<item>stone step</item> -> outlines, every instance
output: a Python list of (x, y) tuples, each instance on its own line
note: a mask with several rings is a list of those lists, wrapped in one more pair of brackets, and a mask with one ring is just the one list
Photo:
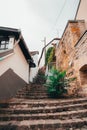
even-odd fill
[(46, 91), (48, 89), (46, 88), (31, 88), (30, 91)]
[(0, 122), (0, 130), (77, 130), (79, 127), (80, 129), (81, 130), (82, 126), (84, 129), (84, 125), (85, 127), (86, 128), (87, 128), (87, 126), (86, 127), (85, 125), (87, 125), (87, 119), (85, 116), (84, 118), (80, 119), (79, 118), (66, 120), (54, 119), (38, 120), (32, 120), (16, 121), (6, 121)]
[(36, 95), (38, 96), (30, 95), (32, 96), (28, 95), (30, 96), (24, 95), (26, 96), (22, 95), (16, 95), (16, 98), (29, 99), (45, 99), (46, 98), (47, 100), (48, 96), (40, 95), (42, 96)]
[(75, 104), (67, 105), (55, 106), (51, 106), (39, 107), (41, 106), (35, 107), (30, 107), (26, 105), (27, 106), (20, 106), (22, 105), (17, 106), (13, 106), (13, 108), (6, 108), (8, 109), (4, 108), (0, 108), (0, 114), (4, 113), (5, 114), (28, 114), (43, 113), (49, 113), (60, 112), (73, 111), (73, 110), (76, 111), (87, 109), (87, 103), (84, 103), (80, 104)]
[(47, 88), (23, 88), (19, 90), (19, 92), (24, 91), (38, 91), (47, 90)]
[(33, 84), (26, 86), (26, 88), (47, 88), (43, 85), (39, 84)]
[(27, 90), (23, 91), (21, 90), (16, 93), (47, 93), (47, 90), (28, 90), (30, 91)]
[(21, 98), (24, 99), (22, 98), (27, 99), (41, 99), (48, 98), (47, 89), (47, 88), (42, 85), (41, 87), (41, 85), (31, 84), (30, 85), (25, 87), (21, 90), (18, 91), (16, 97), (17, 98)]
[(87, 102), (87, 98), (80, 98), (66, 99), (40, 99), (42, 100), (36, 99), (38, 100), (30, 99), (31, 100), (27, 99), (23, 99), (13, 98), (13, 99), (7, 102), (8, 101), (0, 102), (0, 108), (4, 108), (11, 107), (16, 105), (16, 108), (18, 104), (19, 106), (22, 105), (27, 105), (29, 107), (34, 107), (43, 106), (41, 107), (50, 106), (55, 106), (64, 105), (62, 106), (66, 105), (70, 104), (70, 105), (74, 104), (73, 105), (77, 104), (81, 104), (79, 103), (83, 104)]
[(23, 89), (45, 89), (46, 87), (42, 85), (30, 85), (32, 86), (28, 86)]
[(34, 114), (30, 113), (32, 114), (26, 114), (28, 113), (24, 114), (26, 113), (22, 114), (0, 114), (0, 121), (5, 121), (16, 120), (20, 121), (25, 120), (32, 120), (36, 119), (34, 120), (45, 119), (61, 119), (62, 120), (67, 119), (65, 120), (71, 119), (87, 117), (87, 109), (82, 110), (74, 111), (69, 112), (71, 111), (53, 113), (46, 113), (42, 114), (44, 113)]
[(20, 94), (24, 95), (22, 94), (27, 95), (47, 95), (47, 93), (45, 92), (33, 92), (35, 93), (31, 92), (23, 92), (19, 93), (18, 91), (17, 95), (22, 95)]

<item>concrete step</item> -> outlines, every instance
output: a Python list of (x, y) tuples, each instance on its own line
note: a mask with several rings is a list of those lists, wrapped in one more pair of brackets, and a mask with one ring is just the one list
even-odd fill
[(6, 121), (0, 122), (0, 130), (83, 130), (83, 128), (85, 128), (84, 130), (86, 130), (87, 126), (86, 127), (87, 123), (87, 118), (85, 117), (86, 118), (78, 119), (80, 118), (66, 120), (54, 119), (38, 120), (32, 120), (16, 121)]

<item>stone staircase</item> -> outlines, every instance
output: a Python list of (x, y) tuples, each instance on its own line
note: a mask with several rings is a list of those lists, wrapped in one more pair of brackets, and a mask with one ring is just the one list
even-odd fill
[(45, 87), (41, 85), (35, 84), (31, 84), (25, 87), (21, 90), (19, 90), (16, 96), (18, 98), (32, 99), (43, 99), (48, 98), (47, 90), (46, 87)]
[[(49, 95), (44, 96), (44, 94), (40, 95), (39, 96), (34, 92), (29, 95), (23, 93), (28, 93), (28, 89), (31, 92), (36, 91), (34, 90), (38, 90), (36, 92), (40, 93), (42, 89), (43, 91), (44, 89), (44, 93), (46, 93), (46, 89), (43, 88), (45, 87), (40, 88), (40, 86), (37, 87), (37, 89), (35, 89), (35, 85), (32, 87), (33, 86), (28, 87), (30, 86), (24, 88), (18, 92), (17, 97), (12, 99), (8, 101), (4, 101), (0, 102), (0, 130), (87, 130), (87, 98), (81, 98), (63, 99), (51, 99), (46, 97)], [(42, 96), (45, 97), (43, 100)], [(31, 87), (34, 89), (32, 91)], [(35, 94), (36, 94), (35, 97), (33, 97), (34, 95)], [(39, 97), (41, 96), (41, 98)]]

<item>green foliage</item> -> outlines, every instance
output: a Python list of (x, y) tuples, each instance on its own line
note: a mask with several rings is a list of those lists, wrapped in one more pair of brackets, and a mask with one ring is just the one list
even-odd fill
[(52, 48), (51, 52), (48, 59), (48, 63), (49, 63), (55, 60), (55, 48)]
[(48, 93), (49, 93), (51, 97), (57, 97), (63, 95), (65, 93), (67, 93), (67, 88), (65, 88), (69, 86), (69, 81), (70, 80), (66, 79), (66, 71), (62, 71), (62, 72), (54, 68), (53, 67), (50, 71), (50, 73), (48, 77), (47, 76), (47, 81), (45, 85), (47, 87)]
[(46, 81), (45, 73), (42, 67), (41, 69), (39, 69), (37, 74), (33, 79), (33, 83), (38, 84), (44, 84)]
[(51, 48), (48, 48), (46, 55), (46, 60), (45, 58), (46, 65), (51, 62), (54, 61), (55, 57), (55, 48), (53, 47), (49, 47)]

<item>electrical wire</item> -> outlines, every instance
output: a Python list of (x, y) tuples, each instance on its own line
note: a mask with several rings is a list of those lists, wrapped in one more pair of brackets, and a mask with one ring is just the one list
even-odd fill
[[(63, 4), (61, 9), (60, 10), (59, 14), (58, 14), (54, 24), (50, 31), (49, 33), (49, 35), (51, 31), (51, 33), (54, 31), (55, 27), (57, 24), (60, 18), (61, 15), (62, 17), (62, 14), (67, 3), (67, 0), (65, 0)], [(74, 0), (72, 4), (74, 8), (73, 9), (71, 12), (73, 12), (73, 16), (75, 17), (76, 8), (77, 8), (79, 1)]]
[(63, 4), (61, 9), (60, 10), (59, 14), (58, 14), (54, 24), (52, 29), (54, 29), (54, 28), (56, 25), (63, 11), (67, 1), (65, 0)]

